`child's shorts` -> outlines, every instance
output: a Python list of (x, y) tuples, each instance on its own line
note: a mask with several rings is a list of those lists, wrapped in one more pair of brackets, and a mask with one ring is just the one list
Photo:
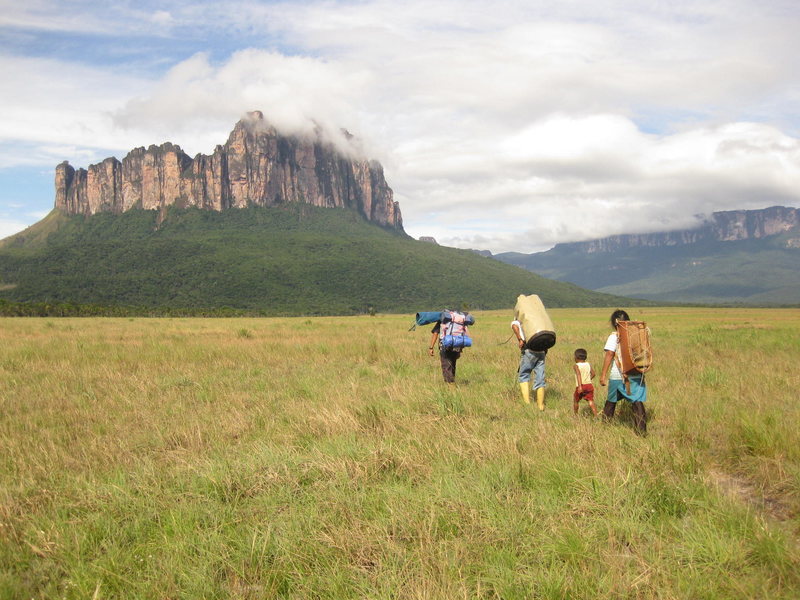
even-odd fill
[(592, 384), (583, 384), (582, 389), (576, 386), (574, 393), (574, 402), (578, 402), (582, 399), (586, 399), (588, 403), (594, 401), (594, 388)]

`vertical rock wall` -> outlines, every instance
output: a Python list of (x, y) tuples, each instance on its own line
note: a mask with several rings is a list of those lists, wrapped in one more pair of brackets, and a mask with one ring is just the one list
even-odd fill
[(569, 248), (579, 252), (591, 254), (598, 253), (610, 253), (618, 250), (639, 247), (661, 247), (693, 244), (703, 241), (733, 241), (762, 238), (791, 230), (800, 226), (800, 209), (778, 206), (763, 209), (713, 212), (698, 228), (676, 231), (641, 234), (624, 234), (590, 241), (558, 244), (562, 248)]
[(317, 135), (309, 139), (282, 136), (264, 121), (262, 113), (255, 111), (237, 123), (224, 146), (217, 146), (211, 156), (199, 154), (192, 159), (176, 145), (169, 143), (132, 150), (121, 162), (115, 158), (108, 158), (99, 164), (76, 170), (65, 161), (55, 168), (55, 207), (70, 214), (91, 215), (101, 211), (122, 212), (132, 208), (157, 209), (172, 205), (183, 207), (194, 206), (218, 211), (234, 207), (272, 206), (284, 203), (305, 203), (323, 207), (345, 207), (357, 210), (369, 220), (382, 225), (402, 229), (402, 216), (378, 162), (350, 158)]

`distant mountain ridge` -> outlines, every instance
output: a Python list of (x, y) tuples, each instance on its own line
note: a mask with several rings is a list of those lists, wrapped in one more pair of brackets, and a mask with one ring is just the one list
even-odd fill
[[(626, 248), (676, 246), (709, 241), (734, 241), (763, 238), (787, 232), (800, 226), (800, 210), (788, 207), (775, 206), (763, 209), (714, 212), (701, 226), (692, 229), (644, 234), (628, 234), (612, 236), (595, 240), (559, 244), (555, 247), (568, 248), (587, 253), (607, 253)], [(791, 247), (800, 247), (800, 236), (787, 240)]]
[[(161, 145), (136, 148), (121, 160), (113, 157), (77, 171), (66, 161), (56, 166), (55, 185), (56, 191), (55, 208), (69, 214), (91, 215), (100, 212), (122, 213), (133, 208), (154, 209), (195, 207), (220, 211), (225, 209), (300, 203), (329, 208), (347, 208), (355, 210), (371, 222), (402, 230), (402, 215), (379, 163), (358, 157), (355, 147), (342, 149), (325, 139), (319, 130), (312, 136), (283, 136), (266, 121), (261, 111), (253, 111), (237, 123), (224, 146), (218, 145), (211, 156), (199, 154), (192, 159), (176, 145), (168, 142)], [(353, 137), (343, 131), (344, 142), (349, 144)]]
[(505, 253), (494, 255), (495, 259), (522, 267), (545, 277), (568, 282), (597, 291), (658, 301), (699, 303), (800, 304), (800, 209), (774, 206), (766, 209), (716, 212), (699, 227), (680, 231), (619, 235), (595, 240), (559, 244), (547, 251), (533, 254)]

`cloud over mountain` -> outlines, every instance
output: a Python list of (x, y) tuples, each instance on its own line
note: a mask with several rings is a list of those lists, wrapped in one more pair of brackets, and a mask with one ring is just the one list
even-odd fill
[[(258, 107), (285, 133), (308, 131), (316, 123), (335, 133), (344, 126), (361, 138), (368, 154), (380, 159), (404, 212), (406, 229), (414, 235), (434, 235), (441, 243), (504, 250), (533, 251), (560, 241), (575, 241), (635, 230), (643, 232), (690, 226), (698, 213), (797, 203), (800, 195), (799, 84), (795, 36), (800, 19), (794, 3), (729, 0), (712, 3), (635, 4), (610, 0), (556, 3), (503, 1), (492, 4), (441, 0), (432, 2), (327, 2), (289, 3), (231, 2), (117, 3), (109, 9), (108, 31), (128, 41), (127, 55), (111, 66), (91, 61), (91, 57), (28, 59), (25, 103), (6, 93), (2, 100), (20, 122), (41, 124), (36, 135), (28, 135), (8, 117), (0, 118), (0, 139), (60, 149), (73, 144), (76, 155), (59, 156), (80, 164), (80, 153), (99, 153), (169, 140), (192, 152), (209, 152), (234, 119)], [(46, 28), (34, 9), (14, 7), (5, 26), (34, 37)], [(60, 21), (63, 35), (88, 35), (72, 19)], [(92, 42), (121, 53), (120, 46), (95, 32)], [(60, 93), (57, 104), (46, 92), (48, 78)], [(74, 83), (76, 74), (93, 82), (92, 91)], [(24, 59), (6, 53), (0, 59), (9, 67)], [(182, 49), (165, 55), (161, 48)]]

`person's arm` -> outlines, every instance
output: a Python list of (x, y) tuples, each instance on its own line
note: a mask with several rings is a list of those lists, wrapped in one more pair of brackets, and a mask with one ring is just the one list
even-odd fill
[(525, 342), (519, 328), (519, 327), (516, 323), (512, 323), (511, 327), (518, 341), (518, 345), (521, 350), (524, 346)]
[(605, 353), (603, 365), (600, 377), (600, 385), (605, 386), (607, 382), (607, 376), (615, 355), (615, 352), (607, 350), (606, 349)]
[(575, 373), (576, 377), (576, 386), (578, 390), (582, 392), (583, 383), (581, 374), (577, 364), (573, 364), (573, 369)]
[(438, 334), (435, 330), (431, 335), (429, 346), (429, 354), (430, 356), (434, 356), (434, 348), (438, 338)]

